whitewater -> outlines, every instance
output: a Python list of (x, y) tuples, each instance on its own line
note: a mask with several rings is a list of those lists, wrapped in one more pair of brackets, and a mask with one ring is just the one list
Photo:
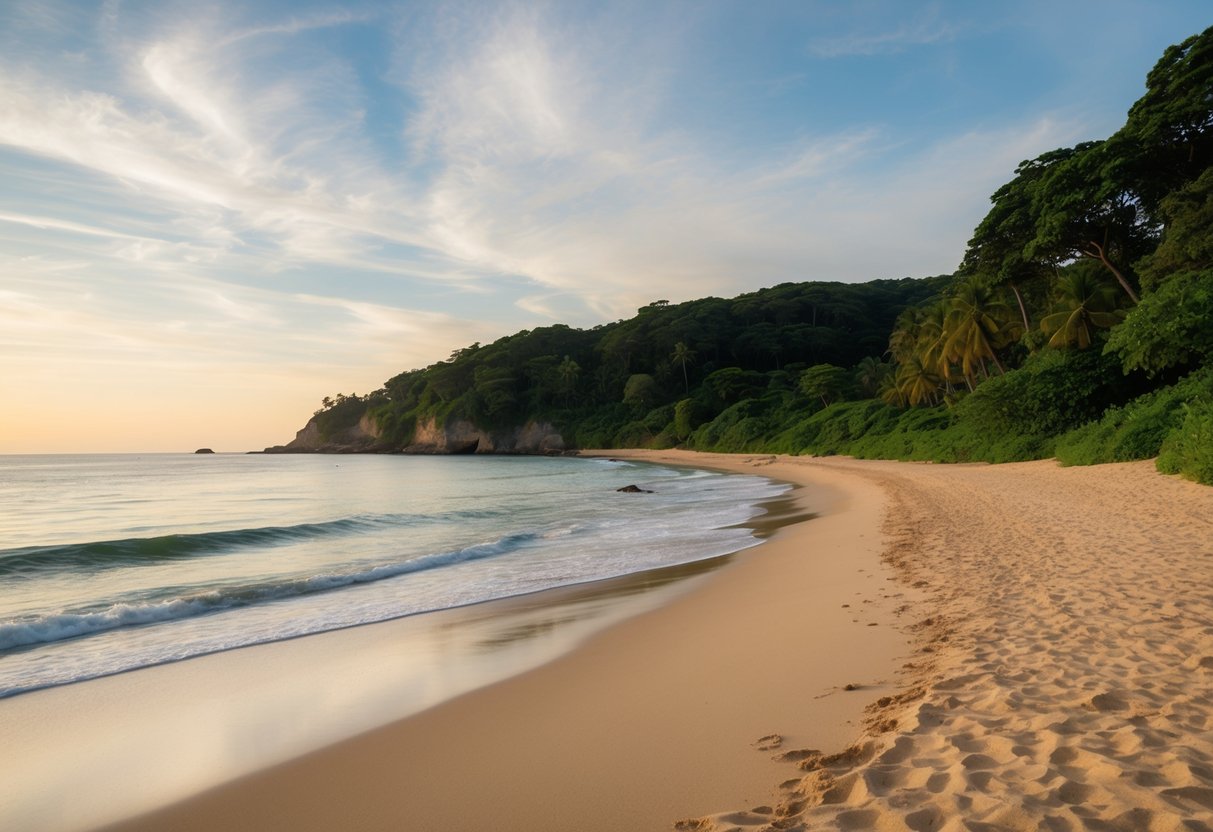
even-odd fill
[[(745, 523), (789, 487), (766, 479), (601, 459), (514, 457), (164, 455), (0, 456), (0, 697), (221, 651), (718, 557), (758, 543)], [(635, 484), (653, 493), (621, 493), (616, 489)]]

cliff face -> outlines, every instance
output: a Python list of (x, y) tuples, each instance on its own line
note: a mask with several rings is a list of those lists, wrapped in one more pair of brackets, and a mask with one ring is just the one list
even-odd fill
[(402, 450), (407, 453), (454, 454), (493, 453), (542, 454), (563, 452), (566, 448), (563, 438), (551, 424), (531, 421), (520, 427), (502, 430), (486, 431), (465, 420), (458, 420), (444, 426), (438, 426), (434, 419), (418, 423), (412, 442)]
[(381, 431), (370, 415), (364, 414), (356, 424), (325, 439), (321, 434), (315, 416), (297, 433), (295, 439), (285, 445), (264, 449), (268, 453), (347, 453), (385, 451), (389, 450), (380, 443)]
[(548, 423), (529, 421), (524, 425), (509, 429), (486, 431), (465, 420), (457, 420), (441, 427), (434, 419), (418, 423), (411, 443), (403, 447), (390, 446), (381, 441), (382, 433), (373, 419), (365, 414), (357, 424), (325, 439), (321, 434), (315, 418), (311, 419), (289, 444), (265, 449), (267, 453), (378, 453), (399, 452), (414, 454), (558, 454), (566, 451), (566, 444), (558, 431)]

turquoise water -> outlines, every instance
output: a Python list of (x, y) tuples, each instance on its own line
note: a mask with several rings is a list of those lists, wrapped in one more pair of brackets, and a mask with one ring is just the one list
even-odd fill
[[(730, 475), (598, 459), (508, 457), (178, 455), (0, 456), (0, 697), (237, 647), (711, 558), (743, 549), (758, 541), (740, 524), (760, 511), (756, 505), (788, 489), (762, 477)], [(632, 483), (654, 491), (650, 494), (620, 494), (615, 489)]]

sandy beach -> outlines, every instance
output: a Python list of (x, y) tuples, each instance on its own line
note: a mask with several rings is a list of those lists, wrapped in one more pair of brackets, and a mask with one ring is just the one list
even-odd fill
[(731, 812), (681, 825), (683, 829), (1127, 830), (1208, 830), (1213, 820), (1213, 489), (1157, 474), (1151, 461), (1064, 469), (1050, 461), (1006, 465), (938, 466), (833, 459), (803, 462), (817, 468), (853, 472), (879, 485), (889, 497), (886, 562), (928, 596), (911, 628), (918, 637), (901, 694), (872, 704), (868, 732), (841, 754), (806, 753), (774, 813)]
[(811, 485), (818, 504), (800, 507), (821, 516), (789, 526), (664, 605), (617, 624), (543, 667), (457, 698), (413, 717), (248, 777), (120, 827), (124, 829), (428, 829), (735, 830), (764, 829), (1201, 830), (1213, 825), (1213, 490), (1157, 473), (1149, 462), (1066, 469), (1051, 461), (992, 466), (632, 452), (626, 456), (747, 471)]
[(779, 502), (781, 511), (807, 521), (782, 526), (767, 543), (734, 556), (671, 600), (595, 635), (566, 655), (532, 671), (469, 693), (415, 716), (247, 777), (116, 829), (331, 829), (660, 830), (681, 820), (738, 806), (755, 807), (779, 800), (778, 784), (797, 772), (778, 756), (783, 747), (843, 748), (861, 732), (867, 703), (898, 691), (897, 669), (910, 651), (907, 636), (893, 625), (909, 594), (881, 563), (880, 524), (886, 502), (879, 487), (850, 475), (756, 458), (627, 453), (656, 460), (724, 468), (807, 484)]

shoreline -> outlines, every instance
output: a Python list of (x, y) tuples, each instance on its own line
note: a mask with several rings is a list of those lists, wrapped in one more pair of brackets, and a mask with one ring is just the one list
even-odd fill
[(880, 562), (881, 493), (853, 476), (770, 463), (772, 458), (613, 451), (597, 455), (761, 475), (812, 488), (789, 491), (777, 534), (738, 554), (657, 606), (609, 626), (551, 661), (437, 705), (419, 714), (303, 755), (150, 814), (116, 824), (112, 829), (264, 828), (268, 823), (314, 830), (355, 823), (358, 828), (476, 828), (478, 824), (497, 829), (668, 829), (680, 819), (728, 809), (736, 803), (757, 806), (779, 800), (777, 783), (796, 772), (764, 738), (779, 733), (785, 742), (842, 749), (859, 734), (864, 706), (875, 696), (892, 693), (896, 658), (906, 652), (906, 639), (892, 627), (901, 593), (889, 593)]

